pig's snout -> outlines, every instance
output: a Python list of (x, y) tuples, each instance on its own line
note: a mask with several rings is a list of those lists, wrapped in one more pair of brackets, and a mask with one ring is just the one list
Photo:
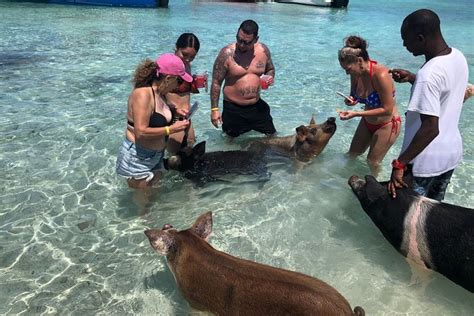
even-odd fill
[(153, 230), (145, 230), (144, 232), (146, 236), (150, 239), (154, 238), (153, 237)]
[(322, 125), (323, 131), (326, 133), (335, 133), (337, 126), (335, 120), (336, 120), (335, 117), (329, 117), (326, 122)]
[(170, 224), (164, 224), (162, 228), (162, 230), (167, 230), (172, 228), (174, 227)]
[(351, 187), (353, 190), (357, 190), (365, 184), (365, 181), (358, 177), (359, 176), (353, 175), (349, 178), (348, 183)]

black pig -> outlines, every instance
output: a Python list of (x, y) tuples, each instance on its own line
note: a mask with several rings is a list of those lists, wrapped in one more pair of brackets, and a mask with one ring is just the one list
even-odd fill
[(259, 180), (268, 181), (271, 175), (267, 170), (267, 162), (262, 154), (240, 150), (226, 151), (205, 152), (205, 141), (194, 146), (191, 150), (188, 148), (179, 152), (175, 155), (165, 159), (164, 164), (166, 169), (176, 170), (184, 173), (185, 177), (193, 181), (200, 186), (204, 185), (208, 182), (222, 180), (220, 177), (227, 175), (254, 175)]

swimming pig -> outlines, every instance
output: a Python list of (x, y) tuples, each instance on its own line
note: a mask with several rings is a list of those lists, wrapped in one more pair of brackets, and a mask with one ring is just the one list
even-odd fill
[(212, 229), (212, 212), (207, 212), (198, 217), (193, 226), (189, 229), (178, 231), (168, 224), (164, 225), (162, 229), (154, 229), (144, 231), (152, 247), (160, 254), (166, 256), (169, 267), (174, 276), (179, 289), (191, 306), (197, 309), (211, 312), (218, 315), (319, 315), (365, 315), (364, 310), (360, 307), (356, 307), (353, 312), (345, 298), (336, 290), (321, 280), (295, 272), (285, 270), (237, 258), (215, 249), (207, 242)]
[(336, 131), (335, 117), (330, 117), (322, 124), (316, 124), (313, 116), (307, 126), (302, 125), (296, 128), (296, 134), (282, 137), (273, 137), (256, 140), (249, 145), (249, 151), (259, 152), (263, 150), (270, 149), (274, 150), (277, 152), (296, 159), (301, 162), (309, 162), (315, 157), (320, 154)]
[(267, 170), (266, 160), (263, 155), (258, 153), (239, 150), (229, 151), (225, 151), (205, 152), (205, 148), (206, 142), (204, 141), (194, 146), (192, 149), (187, 148), (164, 160), (164, 164), (166, 169), (176, 170), (184, 173), (185, 177), (195, 182), (199, 185), (203, 185), (210, 181), (220, 180), (219, 176), (230, 175), (252, 175), (256, 176), (257, 180), (269, 180), (271, 174)]
[(409, 188), (398, 189), (395, 200), (387, 193), (387, 182), (378, 183), (373, 176), (366, 176), (365, 181), (353, 175), (348, 182), (366, 213), (380, 230), (384, 236), (402, 255), (427, 268), (437, 271), (469, 291), (474, 292), (474, 210), (472, 209), (441, 202), (420, 196)]

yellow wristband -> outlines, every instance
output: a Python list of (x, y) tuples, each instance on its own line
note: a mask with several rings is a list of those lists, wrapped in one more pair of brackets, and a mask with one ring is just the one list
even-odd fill
[(171, 135), (170, 134), (170, 128), (167, 126), (165, 126), (165, 131), (167, 136)]
[(212, 106), (211, 111), (219, 111), (219, 108), (217, 107), (213, 107)]

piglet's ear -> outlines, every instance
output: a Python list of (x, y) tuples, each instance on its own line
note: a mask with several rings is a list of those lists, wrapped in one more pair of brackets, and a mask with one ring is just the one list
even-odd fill
[(296, 130), (297, 134), (302, 136), (307, 135), (309, 130), (306, 126), (302, 125), (300, 125), (300, 126), (296, 128)]
[(163, 255), (167, 255), (170, 250), (174, 246), (175, 242), (174, 238), (167, 232), (162, 230), (154, 229), (150, 229), (152, 230), (147, 230), (143, 233), (148, 237), (150, 244), (154, 250)]
[(387, 187), (379, 183), (374, 177), (370, 175), (366, 175), (365, 177), (366, 183), (366, 187), (367, 195), (370, 201), (373, 202), (379, 199), (383, 199), (388, 197), (389, 195), (388, 194)]
[(197, 235), (203, 239), (207, 241), (210, 234), (211, 234), (212, 230), (212, 212), (208, 212), (199, 216), (195, 223), (194, 224), (191, 228), (191, 232), (192, 231)]
[(199, 143), (193, 147), (193, 153), (196, 159), (198, 159), (202, 157), (204, 155), (205, 151), (206, 142), (204, 141)]

